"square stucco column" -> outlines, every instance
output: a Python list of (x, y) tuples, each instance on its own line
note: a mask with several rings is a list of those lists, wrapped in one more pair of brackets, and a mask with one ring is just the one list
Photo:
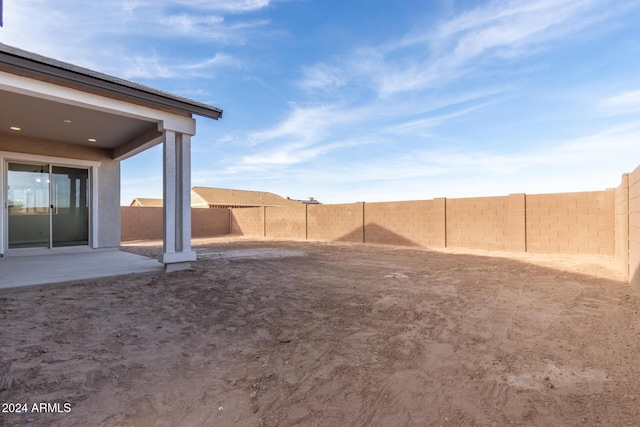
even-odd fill
[(192, 261), (196, 261), (196, 253), (191, 250), (191, 209), (190, 192), (191, 182), (190, 135), (164, 129), (163, 158), (163, 234), (164, 238), (163, 251), (158, 260), (165, 265), (165, 271), (170, 272), (189, 269)]

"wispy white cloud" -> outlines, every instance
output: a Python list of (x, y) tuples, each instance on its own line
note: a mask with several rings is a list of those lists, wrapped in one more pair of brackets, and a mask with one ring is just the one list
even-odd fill
[(132, 58), (127, 68), (122, 71), (122, 76), (127, 79), (144, 78), (173, 78), (176, 74), (175, 70), (161, 63), (155, 55), (149, 56)]
[(214, 15), (197, 15), (182, 13), (175, 15), (170, 15), (167, 20), (167, 24), (173, 28), (175, 32), (197, 36), (199, 32), (208, 28), (215, 28), (220, 26), (224, 23), (224, 19), (222, 16)]
[(600, 107), (606, 112), (610, 114), (618, 114), (635, 113), (640, 112), (640, 90), (632, 90), (630, 91), (624, 92), (605, 99), (600, 102)]
[(240, 61), (229, 55), (223, 53), (219, 53), (210, 58), (191, 63), (187, 62), (174, 63), (167, 58), (160, 60), (154, 51), (151, 55), (139, 56), (133, 57), (124, 69), (120, 73), (124, 78), (131, 79), (154, 79), (184, 77), (188, 75), (192, 77), (201, 76), (212, 77), (212, 73), (223, 67), (241, 67)]
[[(0, 42), (69, 62), (127, 78), (163, 78), (194, 75), (200, 70), (239, 65), (240, 61), (230, 54), (218, 52), (208, 57), (196, 59), (179, 57), (180, 53), (163, 47), (162, 41), (178, 42), (181, 38), (187, 43), (213, 41), (220, 46), (244, 44), (252, 32), (267, 27), (270, 21), (242, 15), (263, 9), (271, 3), (267, 0), (188, 1), (184, 0), (124, 0), (109, 2), (94, 2), (89, 5), (72, 0), (60, 0), (53, 2), (46, 0), (22, 0), (18, 2), (5, 2), (5, 26), (0, 34)], [(162, 54), (149, 54), (150, 46)]]
[(269, 0), (218, 0), (214, 1), (208, 0), (170, 0), (163, 3), (174, 4), (207, 10), (220, 11), (230, 13), (246, 13), (256, 11), (267, 7), (273, 2)]
[(191, 70), (196, 70), (209, 69), (213, 67), (226, 66), (231, 66), (238, 67), (241, 65), (241, 61), (240, 61), (231, 55), (224, 53), (216, 53), (213, 57), (202, 60), (197, 62), (185, 64), (181, 68)]
[(389, 64), (386, 60), (374, 78), (381, 96), (389, 96), (398, 93), (430, 87), (469, 75), (481, 67), (486, 67), (489, 60), (503, 60), (517, 58), (551, 48), (569, 34), (579, 32), (605, 16), (595, 13), (596, 6), (602, 6), (603, 0), (568, 1), (539, 0), (530, 2), (513, 1), (505, 2), (493, 2), (463, 14), (443, 23), (435, 33), (426, 32), (421, 36), (414, 35), (397, 43), (386, 46), (385, 58), (409, 50), (413, 53), (409, 60), (402, 60)]
[(482, 91), (472, 91), (436, 99), (426, 100), (420, 98), (416, 100), (407, 100), (397, 105), (390, 105), (379, 99), (357, 105), (337, 101), (333, 103), (304, 106), (292, 104), (292, 109), (284, 119), (270, 128), (249, 133), (244, 136), (233, 136), (234, 143), (251, 148), (252, 154), (236, 160), (238, 164), (253, 167), (259, 165), (270, 167), (290, 166), (313, 161), (326, 154), (359, 146), (370, 145), (375, 151), (388, 142), (406, 139), (408, 144), (417, 137), (428, 138), (431, 130), (451, 120), (456, 119), (487, 107), (499, 101), (504, 88), (488, 88)]
[(485, 4), (441, 23), (435, 30), (430, 26), (425, 26), (422, 30), (378, 46), (362, 47), (353, 51), (334, 64), (320, 63), (304, 69), (300, 85), (307, 90), (318, 90), (339, 89), (346, 85), (362, 85), (367, 83), (381, 96), (388, 99), (394, 96), (413, 91), (433, 88), (490, 71), (492, 66), (504, 67), (519, 58), (533, 56), (552, 49), (576, 36), (591, 37), (595, 25), (625, 12), (630, 5), (624, 6), (610, 0), (538, 0), (523, 2), (518, 0), (500, 1), (495, 0)]
[(278, 166), (276, 167), (301, 163), (317, 157), (320, 153), (328, 151), (329, 147), (325, 146), (321, 147), (314, 147), (310, 148), (303, 145), (295, 144), (279, 148), (275, 151), (271, 151), (265, 154), (261, 154), (245, 156), (240, 160), (240, 165), (245, 166)]
[(292, 105), (293, 109), (283, 121), (268, 129), (252, 133), (247, 139), (253, 145), (275, 140), (282, 141), (310, 144), (314, 143), (326, 136), (329, 128), (341, 119), (340, 118), (334, 106), (327, 105), (303, 107), (296, 105)]
[[(295, 104), (287, 117), (269, 129), (255, 132), (247, 138), (253, 146), (269, 141), (269, 149), (245, 158), (243, 162), (292, 165), (311, 160), (318, 156), (340, 148), (339, 141), (361, 136), (368, 141), (384, 141), (390, 138), (427, 139), (431, 137), (433, 129), (448, 121), (472, 114), (502, 101), (504, 98), (475, 99), (467, 94), (478, 90), (470, 87), (453, 95), (462, 98), (466, 95), (475, 102), (456, 105), (451, 102), (447, 111), (439, 112), (434, 105), (420, 105), (419, 98), (429, 98), (433, 91), (456, 81), (495, 60), (512, 60), (523, 55), (530, 55), (533, 50), (551, 48), (569, 34), (576, 34), (601, 18), (595, 11), (597, 6), (601, 6), (608, 0), (587, 0), (580, 2), (565, 0), (538, 0), (531, 2), (509, 1), (494, 1), (444, 22), (434, 32), (428, 29), (421, 35), (416, 34), (376, 47), (358, 49), (332, 63), (324, 62), (303, 69), (303, 76), (297, 84), (305, 90), (310, 99), (329, 99), (323, 106)], [(370, 81), (380, 97), (364, 97), (344, 103), (342, 94), (344, 85), (351, 89), (362, 81)], [(333, 101), (325, 95), (333, 91)], [(317, 149), (326, 145), (332, 148), (327, 150)]]
[(424, 116), (418, 119), (410, 120), (405, 121), (397, 125), (392, 125), (384, 129), (384, 132), (389, 134), (400, 135), (425, 136), (424, 132), (445, 122), (448, 120), (460, 117), (494, 104), (499, 101), (494, 99), (490, 101), (479, 103), (467, 108), (458, 109), (452, 112), (444, 114), (439, 114)]
[(344, 86), (347, 82), (342, 69), (338, 67), (321, 63), (313, 66), (304, 68), (304, 77), (297, 83), (303, 90), (310, 91), (314, 91), (318, 90), (322, 91), (327, 90), (334, 90)]
[[(254, 181), (274, 186), (270, 190), (291, 195), (312, 195), (327, 203), (352, 202), (362, 200), (371, 202), (396, 200), (427, 199), (435, 197), (465, 197), (503, 195), (524, 192), (532, 194), (537, 193), (571, 191), (591, 191), (618, 186), (622, 172), (634, 170), (640, 157), (640, 125), (632, 122), (568, 140), (552, 140), (540, 145), (520, 147), (509, 152), (493, 152), (479, 147), (475, 149), (436, 146), (423, 148), (418, 146), (398, 151), (389, 150), (384, 156), (348, 157), (339, 163), (310, 154), (308, 159), (299, 159), (306, 154), (303, 147), (290, 147), (292, 151), (273, 151), (273, 157), (255, 155), (249, 165), (238, 158), (225, 158), (225, 168), (211, 172), (202, 171), (196, 175), (199, 182), (235, 182), (237, 186), (245, 182), (248, 188)], [(359, 140), (346, 141), (356, 145)], [(291, 179), (292, 175), (298, 177), (307, 179)]]

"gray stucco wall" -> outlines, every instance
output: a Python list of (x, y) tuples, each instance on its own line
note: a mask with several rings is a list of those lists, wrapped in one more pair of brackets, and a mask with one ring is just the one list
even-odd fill
[(98, 169), (98, 183), (99, 187), (98, 196), (98, 244), (99, 248), (118, 247), (120, 244), (121, 223), (120, 212), (120, 161), (111, 160), (109, 161), (103, 161)]

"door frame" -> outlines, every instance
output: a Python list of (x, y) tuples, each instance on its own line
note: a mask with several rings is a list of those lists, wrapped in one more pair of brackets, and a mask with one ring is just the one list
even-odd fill
[[(98, 191), (99, 187), (98, 178), (98, 169), (101, 162), (97, 161), (73, 159), (40, 155), (0, 151), (0, 257), (4, 254), (39, 254), (83, 248), (98, 249)], [(30, 248), (8, 249), (8, 191), (7, 187), (8, 179), (8, 163), (29, 163), (29, 162), (49, 164), (55, 166), (62, 166), (88, 169), (90, 196), (89, 210), (89, 246), (46, 248)]]

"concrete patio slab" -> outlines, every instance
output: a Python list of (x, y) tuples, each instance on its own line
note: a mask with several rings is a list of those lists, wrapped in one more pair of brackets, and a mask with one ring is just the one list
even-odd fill
[(0, 258), (0, 289), (6, 289), (18, 287), (40, 285), (131, 274), (136, 273), (159, 273), (164, 272), (163, 265), (156, 260), (131, 253), (115, 250), (81, 253), (70, 253), (41, 256), (16, 256)]

